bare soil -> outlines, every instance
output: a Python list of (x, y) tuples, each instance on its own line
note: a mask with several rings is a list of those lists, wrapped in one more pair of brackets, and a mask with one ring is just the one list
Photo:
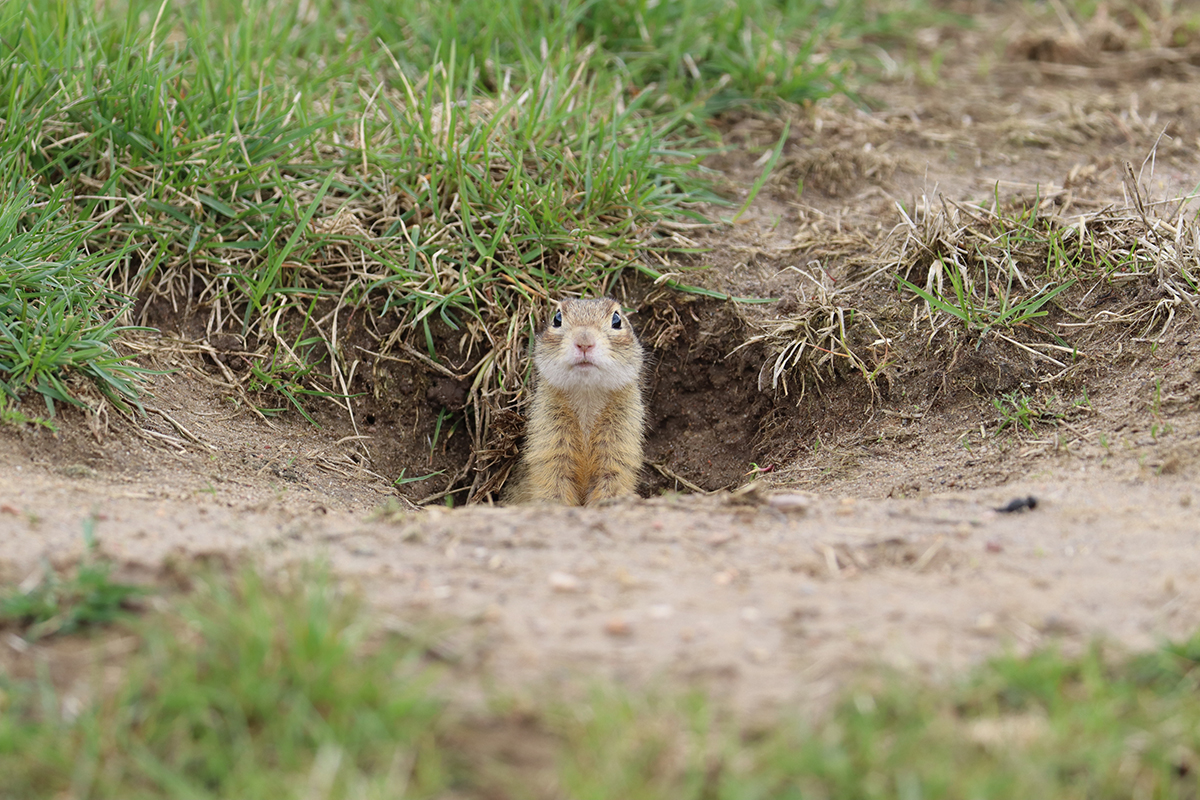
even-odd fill
[[(221, 366), (236, 363), (236, 343), (207, 341), (190, 321), (158, 311), (164, 337), (136, 342), (143, 364), (167, 371), (152, 380), (145, 418), (60, 412), (60, 431), (0, 429), (0, 579), (14, 583), (79, 560), (86, 518), (124, 577), (165, 584), (196, 559), (228, 564), (252, 559), (272, 569), (322, 558), (398, 627), (435, 625), (434, 653), (455, 663), (465, 697), (487, 684), (521, 696), (598, 679), (702, 684), (746, 710), (797, 698), (817, 708), (866, 665), (948, 676), (991, 655), (1056, 643), (1075, 649), (1100, 636), (1137, 649), (1200, 627), (1200, 387), (1200, 331), (1194, 315), (1183, 313), (1157, 342), (1124, 328), (1080, 339), (1081, 363), (1060, 379), (1028, 353), (941, 341), (915, 321), (890, 342), (894, 363), (873, 386), (851, 371), (828, 369), (818, 384), (771, 389), (765, 344), (740, 347), (756, 332), (755, 321), (804, 307), (812, 287), (800, 271), (837, 283), (855, 280), (888, 233), (922, 201), (1051, 203), (1064, 213), (1131, 202), (1121, 176), (1128, 160), (1153, 199), (1181, 198), (1200, 182), (1200, 107), (1195, 104), (1196, 49), (1184, 39), (1162, 48), (1117, 14), (1079, 32), (980, 6), (974, 30), (926, 30), (912, 70), (870, 90), (874, 112), (833, 101), (796, 114), (777, 174), (738, 224), (693, 233), (713, 268), (684, 277), (734, 295), (781, 298), (758, 312), (629, 280), (618, 288), (656, 357), (648, 389), (652, 416), (644, 497), (593, 510), (438, 506), (470, 455), (465, 433), (448, 432), (467, 395), (462, 383), (411, 364), (379, 362), (359, 377), (354, 424), (334, 408), (317, 408), (317, 428), (293, 413), (262, 419), (221, 382)], [(744, 197), (784, 121), (747, 114), (721, 121), (730, 150), (710, 163), (725, 173), (731, 198)], [(1000, 427), (994, 399), (1014, 390), (1039, 398), (1055, 412), (1032, 429)], [(21, 670), (46, 657), (76, 658), (58, 646), (1, 646), (0, 664)], [(873, 299), (876, 317), (913, 320), (913, 304), (894, 294)], [(1027, 496), (1037, 504), (1012, 512), (996, 510)], [(729, 495), (756, 474), (758, 491)], [(936, 78), (927, 73), (934, 52), (944, 56)], [(392, 480), (442, 473), (394, 488)]]

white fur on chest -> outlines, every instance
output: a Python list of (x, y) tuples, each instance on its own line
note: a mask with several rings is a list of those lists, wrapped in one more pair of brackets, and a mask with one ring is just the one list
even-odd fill
[(596, 422), (605, 408), (613, 397), (613, 392), (595, 388), (577, 389), (564, 393), (569, 400), (568, 405), (574, 412), (585, 441), (589, 439)]

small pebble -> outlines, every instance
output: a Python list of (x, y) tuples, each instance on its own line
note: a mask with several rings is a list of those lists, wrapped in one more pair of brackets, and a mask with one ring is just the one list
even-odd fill
[(765, 663), (770, 657), (770, 651), (764, 647), (753, 647), (749, 649), (749, 655), (752, 660), (757, 663)]
[(674, 609), (672, 605), (668, 604), (656, 604), (649, 607), (648, 612), (649, 616), (653, 619), (667, 619), (674, 615)]
[(771, 507), (786, 513), (806, 514), (811, 505), (811, 501), (808, 497), (798, 494), (777, 494), (769, 497), (766, 503)]
[(632, 588), (638, 586), (638, 580), (624, 567), (619, 567), (616, 571), (614, 577), (617, 582), (624, 588)]
[(581, 582), (576, 576), (563, 572), (557, 571), (550, 574), (549, 578), (549, 582), (552, 589), (557, 592), (569, 593), (578, 591), (581, 586)]
[(998, 553), (1003, 551), (1003, 547), (997, 540), (988, 540), (985, 544), (985, 550), (990, 553)]
[(631, 635), (632, 631), (632, 627), (627, 619), (621, 616), (617, 616), (608, 619), (604, 625), (604, 630), (606, 634), (616, 637), (623, 637)]

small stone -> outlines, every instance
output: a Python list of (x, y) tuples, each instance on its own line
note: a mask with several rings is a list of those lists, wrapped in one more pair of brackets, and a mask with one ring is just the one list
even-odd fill
[(734, 574), (732, 570), (725, 570), (715, 574), (713, 579), (716, 584), (723, 586), (728, 585), (734, 580)]
[(765, 663), (770, 657), (770, 651), (764, 647), (750, 647), (748, 653), (751, 659), (756, 663)]
[(760, 617), (760, 612), (757, 608), (748, 606), (741, 609), (740, 615), (742, 620), (748, 622), (756, 622)]
[(638, 581), (625, 567), (619, 567), (614, 576), (616, 581), (624, 588), (634, 588), (638, 586)]
[(632, 627), (627, 619), (621, 616), (616, 616), (608, 619), (604, 625), (604, 630), (606, 634), (616, 637), (625, 637), (632, 634)]
[(997, 623), (997, 619), (995, 614), (991, 612), (982, 612), (976, 619), (974, 625), (975, 630), (982, 633), (989, 633), (995, 629)]
[(811, 501), (808, 497), (798, 494), (775, 494), (768, 498), (767, 503), (769, 506), (785, 513), (801, 515), (806, 514), (811, 505)]
[(985, 544), (985, 551), (991, 553), (998, 553), (1003, 551), (1003, 547), (997, 540), (988, 540)]
[(674, 613), (674, 609), (672, 605), (668, 604), (656, 604), (649, 607), (648, 614), (651, 618), (660, 620), (672, 617)]
[(580, 580), (575, 576), (565, 572), (557, 571), (551, 573), (549, 577), (549, 582), (552, 589), (557, 592), (568, 593), (579, 591), (581, 584)]

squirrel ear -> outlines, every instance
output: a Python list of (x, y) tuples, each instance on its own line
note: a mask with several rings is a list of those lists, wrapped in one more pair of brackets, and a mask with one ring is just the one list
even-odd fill
[(552, 321), (552, 327), (556, 328), (561, 327), (562, 323), (562, 313), (559, 309), (556, 313)]

